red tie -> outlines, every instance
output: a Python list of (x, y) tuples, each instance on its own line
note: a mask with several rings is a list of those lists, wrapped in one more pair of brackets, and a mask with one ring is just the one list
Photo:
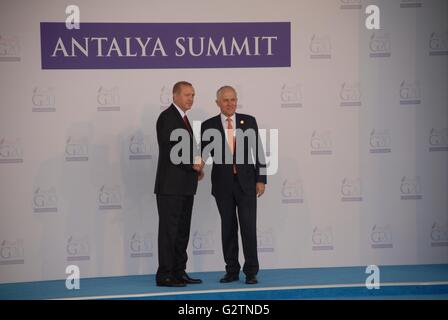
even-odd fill
[(188, 129), (190, 133), (192, 133), (192, 129), (188, 119), (186, 115), (184, 115), (183, 119), (187, 128)]

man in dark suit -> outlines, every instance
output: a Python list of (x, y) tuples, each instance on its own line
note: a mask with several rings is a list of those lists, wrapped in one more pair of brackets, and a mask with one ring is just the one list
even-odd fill
[[(188, 245), (193, 202), (198, 182), (203, 176), (203, 164), (194, 164), (194, 157), (200, 153), (192, 131), (191, 125), (186, 116), (187, 110), (191, 109), (195, 94), (193, 86), (189, 83), (183, 81), (175, 84), (173, 88), (173, 104), (160, 114), (156, 125), (159, 154), (154, 193), (156, 194), (159, 218), (158, 241), (158, 255), (159, 265), (156, 276), (157, 286), (181, 287), (187, 284), (201, 283), (201, 279), (192, 279), (185, 271), (188, 257), (186, 250)], [(188, 147), (180, 152), (172, 152), (173, 147), (177, 146), (180, 140)], [(171, 135), (174, 131), (183, 133), (183, 137), (171, 142)], [(175, 156), (181, 156), (187, 161), (178, 161)]]
[(237, 94), (234, 88), (229, 86), (223, 86), (217, 92), (217, 98), (216, 102), (221, 111), (220, 114), (205, 121), (201, 127), (201, 147), (204, 161), (210, 154), (213, 159), (213, 165), (211, 177), (212, 185), (212, 193), (215, 198), (221, 219), (222, 248), (226, 267), (226, 273), (220, 282), (225, 283), (239, 280), (239, 274), (241, 267), (238, 260), (238, 220), (240, 226), (245, 262), (243, 268), (247, 284), (256, 284), (259, 267), (257, 252), (256, 213), (257, 198), (264, 193), (266, 180), (264, 153), (259, 139), (257, 122), (253, 116), (235, 113), (237, 102)]

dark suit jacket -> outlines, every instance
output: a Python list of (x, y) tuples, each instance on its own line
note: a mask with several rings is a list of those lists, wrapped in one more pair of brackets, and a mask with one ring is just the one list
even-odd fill
[(181, 138), (176, 141), (170, 141), (171, 132), (176, 129), (187, 129), (187, 128), (180, 114), (173, 104), (160, 114), (156, 124), (158, 147), (159, 145), (159, 154), (154, 193), (165, 195), (194, 195), (197, 189), (198, 177), (197, 173), (192, 166), (193, 160), (195, 155), (199, 155), (199, 151), (194, 136), (190, 132), (189, 137), (190, 153), (189, 160), (185, 163), (175, 164), (171, 161), (170, 156), (171, 150)]
[[(235, 113), (235, 129), (241, 129), (244, 133), (248, 129), (252, 129), (256, 132), (256, 137), (255, 141), (245, 137), (244, 140), (244, 161), (240, 164), (236, 162), (237, 176), (243, 190), (247, 194), (256, 195), (256, 183), (261, 182), (266, 183), (266, 175), (260, 174), (260, 168), (266, 167), (264, 153), (259, 137), (256, 119), (250, 115)], [(218, 164), (217, 154), (214, 149), (209, 152), (213, 159), (213, 164), (211, 180), (212, 184), (212, 194), (217, 196), (232, 192), (233, 178), (234, 180), (233, 169), (233, 164), (225, 164), (225, 151), (222, 152), (221, 164)], [(224, 129), (221, 120), (220, 114), (205, 121), (201, 127), (201, 151), (214, 141), (214, 138), (209, 141), (204, 140), (204, 132), (209, 129), (214, 129), (219, 130), (221, 137), (221, 151), (229, 148), (226, 139)], [(234, 160), (238, 151), (241, 146), (238, 143), (242, 141), (237, 131), (235, 136), (237, 142), (236, 151), (234, 154)], [(255, 159), (247, 155), (250, 150)], [(208, 158), (208, 154), (203, 154), (203, 159)], [(261, 152), (257, 151), (259, 147)]]

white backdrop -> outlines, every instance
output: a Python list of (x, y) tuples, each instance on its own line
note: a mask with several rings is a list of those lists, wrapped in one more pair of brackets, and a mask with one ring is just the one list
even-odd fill
[[(448, 263), (448, 2), (443, 0), (406, 0), (368, 1), (348, 0), (290, 1), (258, 0), (223, 2), (205, 1), (21, 1), (5, 0), (0, 6), (0, 282), (30, 281), (65, 278), (65, 267), (73, 263), (80, 267), (82, 277), (106, 276), (155, 273), (157, 266), (157, 211), (153, 190), (157, 158), (155, 123), (159, 112), (170, 103), (172, 85), (179, 80), (191, 81), (196, 89), (195, 103), (189, 115), (190, 120), (201, 121), (219, 113), (214, 101), (216, 89), (225, 84), (236, 86), (239, 94), (239, 112), (255, 115), (261, 128), (279, 129), (279, 171), (269, 178), (266, 193), (258, 202), (258, 240), (261, 269), (396, 264)], [(291, 22), (291, 68), (96, 70), (41, 70), (39, 22), (65, 22), (65, 6), (76, 3), (80, 8), (82, 22)], [(221, 247), (219, 215), (210, 192), (210, 170), (209, 166), (195, 198), (189, 249), (188, 271), (224, 271)], [(364, 26), (365, 6), (376, 3), (381, 10), (381, 31), (369, 31)]]

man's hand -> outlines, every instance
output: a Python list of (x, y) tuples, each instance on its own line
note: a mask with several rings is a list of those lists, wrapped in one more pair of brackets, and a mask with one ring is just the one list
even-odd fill
[(200, 156), (196, 156), (194, 160), (193, 169), (199, 173), (203, 170), (205, 164)]
[(258, 197), (262, 196), (265, 190), (265, 184), (261, 182), (257, 182), (256, 185), (256, 191), (257, 197)]
[(203, 170), (202, 169), (199, 173), (198, 171), (198, 181), (202, 180), (205, 174)]

